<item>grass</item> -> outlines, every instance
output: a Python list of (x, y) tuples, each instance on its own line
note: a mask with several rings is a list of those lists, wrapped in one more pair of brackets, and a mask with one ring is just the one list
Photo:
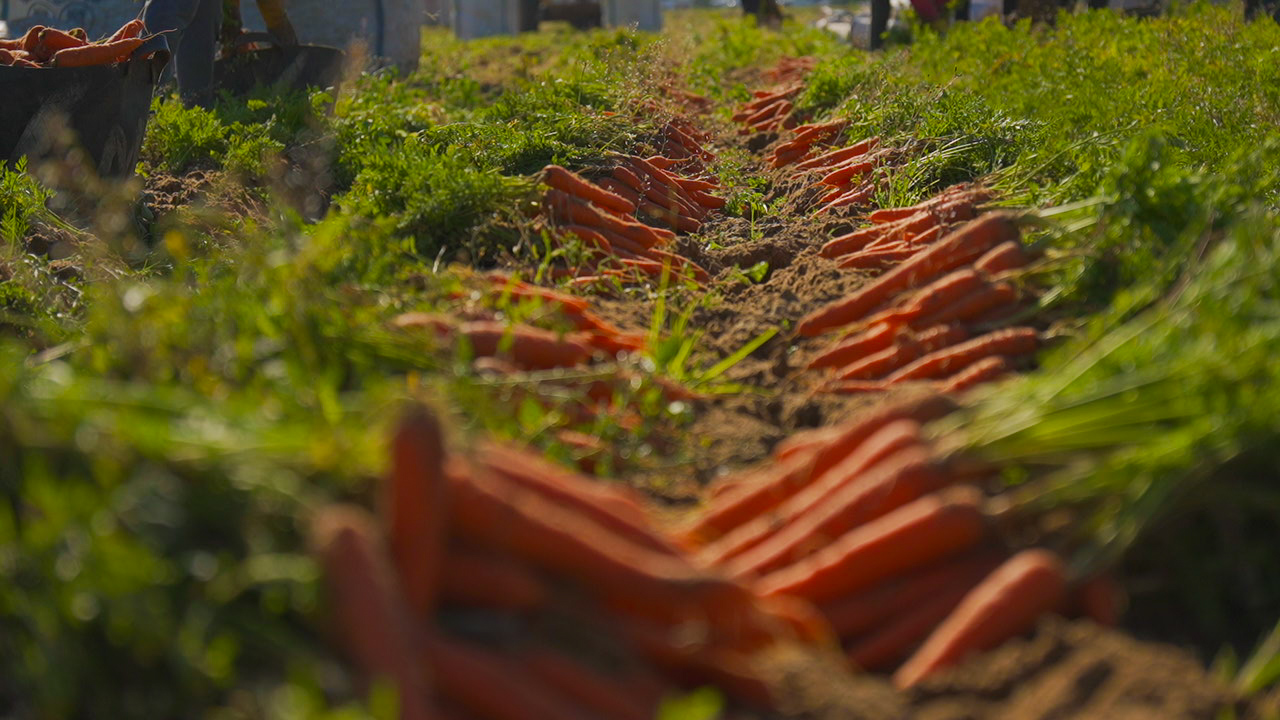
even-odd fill
[[(49, 211), (49, 190), (23, 169), (0, 168), (0, 490), (0, 705), (18, 717), (171, 716), (350, 718), (386, 715), (354, 689), (326, 645), (315, 569), (303, 550), (301, 527), (311, 506), (337, 498), (365, 502), (382, 465), (380, 431), (400, 403), (425, 396), (451, 414), (459, 434), (486, 432), (533, 445), (567, 464), (587, 460), (557, 435), (567, 428), (600, 437), (618, 453), (594, 466), (606, 480), (686, 461), (673, 447), (694, 410), (664, 398), (661, 383), (672, 379), (706, 392), (744, 390), (723, 383), (724, 372), (777, 331), (769, 328), (727, 358), (706, 356), (690, 319), (705, 298), (677, 281), (628, 298), (647, 307), (653, 351), (595, 371), (629, 373), (613, 399), (626, 413), (575, 419), (586, 377), (563, 373), (487, 374), (470, 367), (466, 351), (390, 324), (402, 312), (470, 308), (561, 330), (565, 321), (543, 306), (485, 292), (470, 268), (512, 258), (535, 272), (547, 251), (524, 215), (538, 192), (532, 174), (549, 162), (587, 170), (617, 151), (645, 150), (669, 111), (661, 86), (681, 82), (718, 100), (721, 121), (782, 55), (814, 54), (820, 61), (801, 103), (816, 118), (848, 116), (860, 134), (916, 143), (921, 152), (893, 178), (883, 202), (905, 204), (956, 181), (987, 177), (1010, 204), (1048, 208), (1036, 237), (1054, 259), (1042, 280), (1054, 289), (1046, 303), (1072, 337), (1035, 378), (987, 401), (972, 443), (1002, 457), (1040, 462), (1094, 449), (1088, 477), (1071, 476), (1053, 502), (1087, 508), (1091, 541), (1104, 551), (1130, 547), (1130, 567), (1149, 570), (1174, 553), (1186, 575), (1163, 584), (1204, 637), (1252, 649), (1280, 590), (1268, 585), (1246, 599), (1231, 595), (1239, 568), (1214, 563), (1235, 553), (1256, 565), (1272, 559), (1274, 489), (1249, 477), (1274, 478), (1274, 258), (1280, 101), (1274, 55), (1280, 31), (1271, 21), (1244, 25), (1233, 10), (1195, 5), (1142, 22), (1104, 12), (1062, 17), (1054, 28), (971, 24), (874, 56), (852, 52), (828, 34), (793, 24), (777, 35), (715, 12), (676, 13), (662, 38), (619, 32), (556, 32), (466, 43), (429, 30), (417, 75), (365, 74), (342, 92), (222, 100), (212, 111), (185, 110), (170, 97), (157, 101), (140, 168), (151, 181), (198, 171), (222, 175), (258, 200), (260, 211), (207, 224), (179, 216), (154, 238), (93, 214)], [(23, 244), (42, 222), (100, 238), (104, 255), (127, 237), (136, 254), (71, 278)], [(730, 211), (753, 222), (779, 207), (746, 153), (728, 152), (714, 168), (730, 187)], [(1204, 530), (1168, 547), (1148, 528), (1198, 526), (1182, 501), (1212, 485), (1206, 513), (1245, 512), (1245, 539)], [(1275, 679), (1270, 643), (1244, 664), (1240, 684), (1253, 691)], [(1103, 391), (1132, 380), (1135, 367), (1155, 374), (1136, 405)], [(670, 709), (671, 717), (715, 716), (716, 698), (696, 696)], [(1008, 430), (1012, 409), (1040, 408), (1017, 433)], [(299, 172), (313, 191), (301, 199), (289, 179)], [(1061, 427), (1084, 428), (1063, 445)], [(768, 271), (742, 267), (741, 282)]]

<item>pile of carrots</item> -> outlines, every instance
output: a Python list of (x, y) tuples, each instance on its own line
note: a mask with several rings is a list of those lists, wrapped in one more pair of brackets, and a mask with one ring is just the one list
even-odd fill
[(766, 72), (766, 77), (779, 86), (774, 89), (753, 92), (753, 99), (742, 105), (732, 118), (733, 122), (744, 125), (738, 134), (745, 135), (795, 129), (801, 123), (795, 112), (794, 101), (804, 89), (802, 81), (816, 66), (816, 59), (809, 57), (783, 57), (775, 67)]
[(756, 597), (747, 587), (696, 565), (652, 524), (638, 496), (550, 465), (536, 456), (502, 445), (484, 442), (470, 455), (449, 451), (435, 416), (417, 409), (400, 424), (392, 441), (391, 468), (377, 516), (357, 507), (333, 506), (318, 511), (311, 523), (312, 548), (326, 575), (337, 633), (351, 659), (368, 680), (390, 681), (398, 691), (402, 718), (483, 718), (487, 720), (529, 720), (533, 718), (652, 718), (661, 699), (676, 688), (714, 683), (743, 704), (768, 708), (775, 698), (757, 665), (760, 655), (782, 644), (822, 642), (828, 626), (807, 603)]
[[(1042, 337), (1033, 328), (997, 326), (1020, 310), (1024, 295), (1011, 278), (1030, 262), (1030, 254), (1022, 247), (1016, 218), (1006, 213), (988, 213), (947, 234), (942, 234), (956, 211), (955, 201), (965, 208), (961, 215), (972, 214), (972, 201), (981, 191), (944, 192), (951, 200), (932, 200), (919, 207), (872, 213), (873, 226), (832, 241), (826, 247), (849, 253), (847, 257), (868, 257), (863, 244), (903, 235), (905, 248), (885, 250), (886, 262), (897, 266), (846, 297), (811, 313), (798, 326), (801, 334), (809, 337), (846, 328), (853, 329), (808, 361), (808, 369), (833, 369), (836, 378), (825, 389), (841, 393), (882, 391), (902, 382), (931, 381), (942, 392), (958, 392), (997, 378), (1013, 369), (1019, 358), (1034, 354), (1039, 349)], [(932, 239), (918, 242), (910, 229), (928, 223), (937, 223), (922, 233)]]
[[(618, 163), (607, 177), (595, 184), (559, 166), (549, 166), (542, 171), (542, 182), (550, 187), (545, 196), (545, 213), (558, 235), (575, 237), (599, 254), (616, 261), (623, 270), (601, 268), (596, 262), (574, 269), (575, 283), (590, 283), (609, 275), (625, 276), (628, 271), (661, 277), (664, 273), (687, 274), (700, 284), (709, 280), (710, 274), (695, 262), (662, 248), (674, 242), (677, 232), (696, 232), (710, 213), (723, 207), (724, 200), (709, 193), (718, 186), (707, 180), (686, 178), (672, 173), (658, 165), (673, 166), (676, 161), (666, 158), (652, 160), (630, 156), (619, 156)], [(644, 217), (660, 227), (639, 222), (636, 217)]]
[(1114, 623), (1118, 598), (1094, 582), (1069, 583), (1063, 563), (1053, 552), (1036, 548), (1013, 550), (1000, 540), (1001, 517), (977, 487), (987, 475), (958, 461), (939, 457), (922, 436), (921, 425), (948, 413), (954, 406), (942, 396), (932, 395), (874, 409), (843, 425), (803, 433), (781, 444), (764, 467), (726, 478), (715, 488), (706, 511), (682, 531), (681, 541), (699, 547), (696, 561), (753, 587), (762, 598), (789, 597), (812, 602), (830, 623), (855, 669), (892, 672), (896, 686), (909, 688), (939, 670), (1026, 632), (1046, 613), (1085, 610), (1096, 619)]
[(140, 20), (134, 20), (125, 25), (111, 37), (98, 42), (90, 42), (86, 32), (78, 27), (68, 32), (42, 26), (33, 26), (23, 37), (12, 40), (0, 40), (0, 65), (29, 68), (72, 68), (114, 64), (127, 61), (134, 52), (146, 41), (144, 23)]

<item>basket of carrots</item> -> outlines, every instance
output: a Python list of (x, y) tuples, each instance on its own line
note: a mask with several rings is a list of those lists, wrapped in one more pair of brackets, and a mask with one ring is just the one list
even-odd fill
[(162, 37), (148, 36), (141, 20), (133, 20), (110, 37), (91, 42), (82, 28), (66, 31), (36, 25), (20, 38), (0, 41), (0, 91), (7, 100), (0, 105), (0, 159), (14, 161), (23, 156), (42, 159), (63, 156), (75, 146), (83, 149), (101, 177), (125, 176), (133, 172), (144, 133), (154, 89), (169, 58), (168, 45)]

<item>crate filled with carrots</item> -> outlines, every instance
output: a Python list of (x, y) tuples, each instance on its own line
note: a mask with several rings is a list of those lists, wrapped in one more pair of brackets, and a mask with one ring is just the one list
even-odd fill
[(108, 65), (125, 62), (148, 40), (144, 23), (140, 20), (132, 20), (109, 37), (98, 41), (90, 41), (85, 31), (80, 28), (65, 31), (38, 25), (33, 27), (20, 38), (9, 40), (0, 39), (0, 66), (35, 69), (46, 68), (75, 68)]

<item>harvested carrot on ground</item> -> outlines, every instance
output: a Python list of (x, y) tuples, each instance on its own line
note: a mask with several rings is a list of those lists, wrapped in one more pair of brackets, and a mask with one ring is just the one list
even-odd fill
[(994, 248), (975, 262), (975, 269), (989, 275), (995, 275), (1002, 272), (1023, 267), (1030, 261), (1020, 243), (1014, 241), (1010, 241)]
[(815, 502), (789, 524), (749, 552), (742, 555), (729, 565), (728, 570), (733, 577), (742, 578), (762, 577), (798, 562), (821, 550), (834, 540), (895, 510), (949, 484), (950, 478), (925, 449), (908, 446), (867, 468), (862, 473), (846, 475), (851, 479), (834, 488), (821, 502)]
[(734, 530), (705, 548), (699, 555), (702, 562), (712, 565), (721, 565), (768, 541), (771, 536), (781, 533), (806, 513), (825, 502), (847, 485), (882, 461), (907, 448), (919, 444), (919, 423), (904, 419), (887, 424), (870, 436), (844, 459), (777, 508)]
[(896, 328), (887, 322), (880, 322), (861, 332), (839, 342), (812, 359), (808, 364), (808, 369), (817, 369), (831, 367), (842, 367), (890, 346), (896, 336)]
[(995, 331), (986, 335), (934, 352), (907, 366), (890, 376), (890, 382), (897, 382), (944, 377), (968, 367), (979, 360), (993, 356), (1019, 356), (1033, 353), (1039, 348), (1039, 335), (1033, 328), (1009, 328)]
[(401, 718), (427, 720), (433, 717), (428, 705), (428, 692), (416, 640), (419, 636), (387, 561), (384, 546), (372, 517), (360, 509), (335, 506), (319, 511), (311, 523), (311, 546), (323, 569), (332, 600), (337, 629), (348, 652), (370, 680), (390, 679), (397, 688)]
[(870, 161), (856, 161), (842, 166), (824, 175), (818, 182), (822, 185), (839, 188), (848, 186), (855, 177), (863, 176), (874, 170), (875, 164)]
[(443, 435), (437, 418), (423, 408), (414, 408), (401, 420), (392, 438), (391, 449), (392, 464), (389, 481), (383, 485), (382, 520), (387, 532), (390, 553), (411, 611), (420, 617), (428, 617), (434, 610), (448, 532), (448, 483), (444, 473), (445, 451)]
[(570, 699), (590, 713), (592, 717), (610, 720), (653, 720), (660, 697), (655, 698), (635, 689), (625, 678), (612, 679), (563, 653), (543, 648), (521, 652), (518, 658), (519, 666), (532, 679)]
[(999, 356), (992, 356), (979, 361), (973, 364), (966, 369), (944, 380), (939, 387), (940, 392), (949, 393), (956, 393), (963, 392), (984, 383), (998, 379), (1012, 370), (1012, 364), (1007, 357)]
[(890, 669), (906, 657), (915, 646), (922, 640), (958, 606), (968, 592), (981, 580), (982, 576), (967, 577), (950, 585), (939, 587), (936, 591), (912, 604), (904, 606), (875, 631), (853, 643), (846, 654), (852, 667), (868, 671), (882, 671)]
[(823, 603), (864, 590), (890, 577), (963, 552), (976, 544), (985, 534), (985, 520), (981, 507), (981, 494), (973, 488), (959, 487), (924, 497), (901, 507), (841, 537), (806, 559), (766, 575), (756, 585), (761, 595), (792, 595)]
[(431, 640), (424, 655), (430, 666), (441, 694), (473, 715), (490, 720), (588, 720), (593, 714), (533, 678), (518, 664), (500, 653), (478, 646), (439, 636)]
[(1058, 606), (1065, 591), (1065, 569), (1058, 555), (1046, 550), (1034, 549), (1021, 552), (1008, 560), (971, 591), (949, 617), (937, 627), (920, 648), (893, 676), (894, 684), (901, 688), (911, 687), (939, 670), (956, 664), (973, 654), (990, 649), (1007, 640), (1030, 630), (1040, 618)]
[(1003, 213), (990, 213), (970, 222), (850, 296), (813, 312), (801, 321), (798, 329), (801, 336), (813, 336), (836, 329), (861, 319), (899, 292), (923, 285), (951, 270), (979, 257), (993, 247), (1018, 236), (1017, 226), (1012, 215)]
[(526, 567), (505, 557), (468, 548), (452, 547), (445, 556), (440, 576), (440, 596), (444, 603), (457, 606), (486, 608), (521, 612), (535, 610), (545, 605), (551, 595), (547, 585)]
[(962, 269), (945, 276), (922, 288), (895, 308), (884, 311), (873, 318), (872, 322), (882, 322), (897, 325), (907, 324), (911, 321), (931, 314), (945, 308), (986, 284), (984, 279), (975, 269)]
[[(822, 606), (821, 611), (831, 624), (833, 630), (842, 637), (858, 637), (875, 630), (896, 615), (927, 599), (945, 588), (966, 584), (971, 587), (993, 570), (1004, 559), (998, 552), (980, 550), (972, 554), (959, 558), (952, 558), (901, 577), (894, 578), (876, 587)], [(923, 634), (914, 640), (924, 638)]]
[(1009, 282), (999, 282), (991, 285), (984, 285), (944, 307), (937, 309), (932, 313), (915, 318), (909, 323), (913, 326), (924, 326), (942, 323), (959, 322), (972, 322), (982, 317), (989, 312), (996, 309), (1015, 306), (1019, 298), (1018, 290)]
[(902, 335), (891, 345), (883, 350), (872, 354), (838, 371), (837, 378), (841, 380), (872, 380), (882, 378), (899, 369), (908, 365), (918, 359), (924, 351), (915, 339), (907, 335)]
[(854, 255), (848, 256), (841, 260), (839, 267), (847, 269), (877, 270), (886, 268), (906, 260), (920, 252), (920, 248), (900, 247), (898, 248), (889, 248), (867, 251)]
[(578, 341), (559, 336), (554, 332), (526, 326), (511, 326), (495, 321), (476, 321), (461, 324), (457, 331), (459, 336), (466, 338), (474, 355), (481, 357), (507, 355), (519, 366), (529, 369), (546, 369), (575, 366), (583, 363), (591, 357), (592, 351), (590, 347)]
[(832, 151), (798, 164), (795, 169), (799, 172), (817, 170), (847, 162), (855, 158), (860, 157), (875, 148), (878, 143), (878, 138), (869, 138), (851, 146)]

